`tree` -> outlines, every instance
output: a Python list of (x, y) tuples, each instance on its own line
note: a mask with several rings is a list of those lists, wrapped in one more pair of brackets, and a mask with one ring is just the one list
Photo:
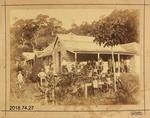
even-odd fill
[[(58, 33), (62, 31), (62, 29), (61, 25), (62, 25), (61, 21), (58, 21), (58, 20), (54, 18), (50, 18), (45, 16), (42, 17), (42, 15), (38, 15), (36, 19), (39, 19), (36, 21), (40, 24), (41, 24), (38, 29), (38, 30), (34, 35), (36, 48), (40, 50), (42, 50), (46, 47), (51, 43), (53, 42), (56, 35), (56, 33)], [(45, 19), (42, 19), (43, 18)], [(46, 22), (43, 22), (44, 21)]]
[(37, 31), (38, 27), (37, 23), (33, 20), (35, 19), (30, 19), (22, 20), (24, 19), (20, 19), (16, 21), (13, 25), (13, 27), (11, 27), (11, 32), (10, 32), (12, 37), (12, 41), (15, 42), (13, 43), (20, 47), (22, 47), (22, 50), (25, 51), (32, 51), (34, 46), (34, 33)]
[[(61, 21), (60, 21), (55, 18), (50, 18), (49, 16), (40, 14), (34, 19), (19, 19), (15, 22), (11, 28), (11, 34), (12, 40), (16, 43), (21, 47), (23, 51), (32, 51), (36, 49), (38, 49), (38, 47), (44, 48), (48, 45), (45, 44), (49, 44), (53, 38), (55, 34), (60, 32), (64, 30), (63, 29), (61, 26), (62, 25)], [(47, 42), (47, 37), (50, 40), (48, 41)], [(46, 37), (44, 41), (44, 36)]]
[(58, 20), (54, 18), (50, 18), (49, 16), (40, 14), (35, 18), (33, 19), (18, 19), (13, 25), (10, 30), (11, 40), (12, 58), (16, 57), (18, 58), (22, 57), (22, 52), (32, 52), (35, 50), (42, 50), (50, 44), (54, 39), (56, 33), (64, 32), (65, 30), (60, 26), (62, 25), (61, 21)]
[(91, 36), (92, 34), (93, 29), (91, 24), (87, 23), (88, 22), (83, 22), (82, 24), (78, 26), (79, 25), (73, 24), (72, 23), (72, 28), (69, 30), (73, 33), (79, 35), (84, 35)]
[(115, 70), (114, 57), (113, 48), (115, 45), (127, 43), (134, 42), (138, 42), (138, 23), (138, 12), (135, 10), (114, 10), (109, 16), (105, 17), (102, 19), (94, 23), (93, 28), (94, 26), (93, 36), (95, 36), (95, 38), (94, 42), (98, 43), (99, 45), (103, 44), (104, 46), (111, 47), (112, 53), (113, 68), (114, 78), (114, 88), (116, 92), (116, 83)]

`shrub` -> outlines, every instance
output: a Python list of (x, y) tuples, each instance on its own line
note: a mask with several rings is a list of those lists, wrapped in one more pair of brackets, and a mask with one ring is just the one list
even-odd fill
[(41, 64), (40, 61), (35, 61), (33, 65), (32, 71), (31, 78), (30, 78), (32, 82), (36, 82), (39, 81), (38, 73), (40, 72), (41, 68), (43, 68), (42, 62)]
[(139, 90), (139, 80), (138, 75), (129, 73), (125, 73), (121, 75), (119, 79), (121, 80), (119, 85), (118, 88), (117, 94), (117, 98), (119, 102), (119, 103), (128, 104), (136, 104), (138, 102), (136, 98), (136, 96)]

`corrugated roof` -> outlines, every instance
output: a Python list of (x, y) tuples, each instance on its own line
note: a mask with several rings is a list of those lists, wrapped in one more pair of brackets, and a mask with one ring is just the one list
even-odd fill
[[(97, 52), (102, 52), (106, 53), (107, 51), (107, 53), (111, 52), (111, 47), (104, 47), (102, 44), (101, 46), (93, 42), (94, 38), (94, 37), (85, 36), (81, 36), (77, 35), (70, 33), (72, 34), (58, 34), (59, 39), (63, 44), (66, 49), (70, 51), (74, 51), (75, 53), (75, 51), (92, 52), (90, 51)], [(127, 43), (126, 46), (118, 45), (113, 47), (113, 51), (117, 53), (117, 52), (120, 53), (136, 53), (135, 50), (131, 49), (133, 50), (130, 50), (125, 48), (129, 46), (128, 45)]]
[(138, 43), (134, 42), (130, 43), (120, 45), (129, 52), (131, 52), (139, 54), (140, 50), (139, 51), (140, 48)]
[[(94, 38), (95, 37), (86, 36), (82, 36), (76, 35), (72, 33), (68, 33), (70, 34), (57, 34), (58, 38), (58, 40), (62, 43), (66, 50), (73, 52), (96, 52), (107, 53), (111, 53), (111, 47), (104, 47), (102, 44), (101, 46), (93, 42)], [(124, 44), (115, 46), (113, 47), (113, 51), (116, 53), (130, 53), (134, 54), (138, 52), (137, 43), (127, 43), (129, 44)], [(42, 57), (46, 56), (51, 55), (53, 50), (54, 46), (56, 39), (54, 42), (50, 44), (47, 48), (46, 47), (38, 57)]]

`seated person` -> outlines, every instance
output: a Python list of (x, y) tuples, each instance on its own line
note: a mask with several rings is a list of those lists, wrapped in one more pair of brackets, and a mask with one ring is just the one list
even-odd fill
[(71, 66), (71, 73), (75, 73), (75, 67), (73, 63)]
[(67, 65), (63, 65), (62, 68), (62, 73), (64, 74), (68, 74), (68, 70)]
[(112, 78), (113, 80), (113, 72), (112, 74), (111, 70), (108, 69), (108, 73), (106, 75), (106, 84), (109, 86), (111, 86), (113, 82)]

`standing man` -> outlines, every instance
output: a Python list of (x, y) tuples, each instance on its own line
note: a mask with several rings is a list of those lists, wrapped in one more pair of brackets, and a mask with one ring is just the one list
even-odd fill
[(50, 71), (50, 66), (47, 62), (44, 66), (45, 72), (47, 75)]
[(43, 68), (42, 67), (41, 72), (38, 73), (38, 77), (40, 78), (40, 86), (43, 86), (46, 81), (47, 81), (46, 78), (46, 73), (45, 73)]
[(122, 58), (120, 62), (120, 71), (123, 73), (125, 71), (124, 66), (124, 59)]
[(111, 57), (108, 61), (108, 67), (109, 71), (113, 72), (113, 65)]
[(102, 62), (98, 62), (97, 69), (99, 70), (97, 70), (99, 75), (102, 73), (103, 69), (103, 63)]
[(124, 66), (125, 72), (130, 72), (130, 60), (128, 56), (124, 63)]

